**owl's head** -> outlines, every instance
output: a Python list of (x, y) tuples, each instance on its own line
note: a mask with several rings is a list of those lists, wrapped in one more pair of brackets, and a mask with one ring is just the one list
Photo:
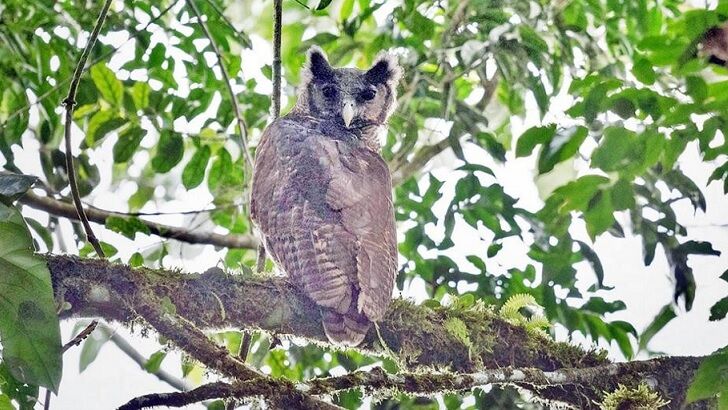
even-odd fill
[(294, 110), (299, 113), (322, 119), (330, 120), (342, 124), (348, 128), (359, 128), (375, 125), (381, 125), (385, 123), (394, 110), (396, 103), (396, 87), (401, 75), (401, 70), (394, 56), (385, 52), (378, 56), (371, 68), (365, 71), (353, 68), (335, 68), (331, 67), (323, 51), (316, 46), (309, 48), (307, 61), (302, 72), (298, 99)]

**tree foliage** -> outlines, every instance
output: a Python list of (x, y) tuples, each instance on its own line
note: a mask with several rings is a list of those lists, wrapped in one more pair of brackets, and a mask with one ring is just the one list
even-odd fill
[[(381, 149), (393, 173), (401, 262), (396, 287), (405, 292), (424, 283), (428, 306), (451, 304), (467, 309), (478, 303), (500, 307), (509, 299), (540, 307), (549, 323), (616, 346), (628, 360), (649, 347), (649, 341), (678, 314), (678, 305), (689, 311), (701, 288), (688, 261), (694, 256), (721, 254), (701, 239), (676, 212), (676, 204), (685, 200), (697, 213), (706, 211), (705, 185), (683, 173), (680, 157), (693, 148), (713, 171), (708, 183), (718, 183), (728, 192), (728, 68), (709, 63), (700, 46), (705, 31), (728, 20), (728, 1), (695, 6), (675, 0), (461, 1), (294, 0), (284, 2), (282, 41), (283, 112), (292, 105), (307, 47), (322, 46), (334, 65), (367, 66), (382, 49), (394, 50), (406, 72), (399, 90), (399, 105)], [(66, 169), (62, 109), (75, 65), (98, 15), (99, 2), (5, 0), (0, 8), (0, 162), (12, 175), (0, 174), (0, 295), (10, 298), (0, 306), (3, 359), (0, 369), (0, 400), (12, 399), (23, 409), (41, 386), (55, 391), (60, 379), (60, 341), (48, 273), (30, 251), (65, 252), (58, 215), (50, 211), (46, 223), (20, 216), (21, 195), (33, 184), (55, 201), (69, 201), (68, 173), (74, 171), (83, 200), (91, 204), (101, 188), (118, 193), (118, 214), (106, 214), (103, 229), (119, 233), (101, 245), (108, 258), (134, 266), (165, 267), (171, 240), (140, 250), (133, 245), (139, 235), (166, 234), (143, 214), (187, 190), (211, 198), (211, 210), (191, 215), (187, 229), (194, 232), (202, 224), (228, 235), (252, 235), (246, 204), (250, 175), (244, 152), (254, 153), (259, 135), (271, 119), (271, 2), (219, 0), (115, 0), (80, 81), (73, 120), (74, 170)], [(626, 321), (610, 321), (607, 315), (627, 308), (608, 285), (610, 275), (593, 246), (597, 237), (639, 236), (645, 265), (666, 257), (674, 283), (674, 296), (643, 332)], [(275, 347), (277, 338), (258, 332), (225, 331), (210, 336), (236, 354), (248, 337), (248, 364), (293, 381), (329, 375), (333, 368), (352, 371), (381, 361), (387, 373), (400, 372), (400, 363), (355, 351), (337, 351), (315, 345)], [(508, 193), (509, 161), (531, 158), (542, 204), (532, 208)], [(495, 389), (488, 393), (446, 394), (442, 399), (448, 408), (458, 408), (465, 401), (479, 408), (514, 403), (528, 407), (513, 389)], [(726, 409), (726, 392), (711, 384), (726, 361), (725, 353), (715, 353), (688, 394), (689, 401), (717, 397)], [(254, 245), (218, 249), (225, 269), (248, 276), (256, 263)], [(336, 404), (349, 408), (362, 404), (363, 392), (355, 389), (337, 395)], [(79, 224), (73, 224), (80, 256), (95, 256)], [(457, 233), (479, 238), (478, 252), (463, 254)], [(517, 306), (510, 316), (524, 325), (544, 319)], [(86, 366), (107, 338), (89, 338), (84, 345)], [(727, 296), (715, 302), (708, 321), (726, 320)], [(404, 407), (427, 408), (434, 403), (401, 395), (392, 399)], [(162, 350), (148, 359), (144, 369), (154, 373), (165, 356)], [(595, 274), (585, 287), (575, 273), (587, 263)], [(498, 255), (513, 249), (525, 255), (504, 265)], [(452, 333), (467, 337), (467, 323), (452, 323)], [(201, 365), (191, 360), (181, 365), (185, 377)], [(218, 62), (224, 64), (234, 95), (229, 93)], [(25, 305), (25, 293), (42, 296)], [(241, 109), (243, 125), (238, 128), (236, 104)], [(13, 320), (16, 311), (34, 320)], [(23, 293), (7, 289), (22, 281)], [(38, 182), (16, 174), (37, 176)]]

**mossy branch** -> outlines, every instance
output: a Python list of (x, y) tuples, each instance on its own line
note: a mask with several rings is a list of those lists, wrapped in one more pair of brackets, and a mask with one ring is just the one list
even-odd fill
[[(646, 381), (672, 403), (681, 403), (690, 380), (699, 362), (698, 358), (675, 357), (638, 362), (610, 364), (602, 354), (554, 341), (545, 336), (504, 320), (489, 309), (477, 306), (473, 308), (426, 308), (401, 300), (395, 300), (383, 321), (378, 324), (380, 334), (389, 351), (407, 368), (422, 370), (423, 366), (428, 367), (427, 373), (434, 377), (441, 372), (455, 372), (459, 374), (443, 373), (451, 378), (483, 373), (484, 369), (497, 369), (512, 375), (518, 370), (528, 377), (521, 380), (504, 380), (534, 391), (537, 397), (567, 402), (573, 405), (588, 408), (600, 401), (604, 394), (614, 390), (620, 384), (634, 387)], [(260, 329), (276, 334), (289, 334), (319, 342), (327, 342), (319, 320), (318, 308), (283, 278), (246, 278), (213, 270), (203, 274), (188, 274), (165, 270), (137, 269), (100, 260), (80, 259), (76, 257), (47, 255), (47, 260), (52, 276), (56, 298), (69, 303), (71, 307), (60, 314), (63, 318), (93, 316), (125, 322), (135, 320), (137, 311), (146, 317), (141, 295), (150, 295), (159, 300), (169, 300), (178, 315), (201, 329), (237, 328)], [(366, 352), (385, 353), (373, 328), (360, 348)], [(461, 321), (466, 327), (468, 337), (448, 331), (447, 323), (454, 319)], [(577, 377), (584, 383), (572, 384)]]

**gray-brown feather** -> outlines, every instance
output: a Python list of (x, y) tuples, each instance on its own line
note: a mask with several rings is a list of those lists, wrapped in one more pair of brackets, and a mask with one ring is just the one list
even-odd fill
[(355, 344), (360, 342), (369, 326), (369, 321), (381, 320), (391, 298), (396, 268), (396, 240), (390, 178), (387, 166), (378, 154), (367, 149), (355, 133), (309, 118), (294, 115), (277, 120), (265, 131), (258, 149), (251, 201), (251, 215), (264, 237), (266, 246), (273, 259), (313, 301), (325, 308), (331, 308), (323, 316), (330, 337), (344, 343)]
[(251, 215), (263, 235), (267, 251), (299, 288), (321, 307), (324, 330), (332, 341), (356, 346), (362, 341), (371, 323), (382, 318), (390, 302), (397, 264), (395, 221), (391, 195), (391, 180), (387, 166), (379, 154), (378, 132), (383, 129), (395, 103), (395, 88), (401, 72), (392, 56), (381, 55), (368, 71), (330, 67), (322, 51), (312, 47), (302, 74), (298, 100), (292, 112), (271, 124), (264, 132), (257, 152), (251, 199)]

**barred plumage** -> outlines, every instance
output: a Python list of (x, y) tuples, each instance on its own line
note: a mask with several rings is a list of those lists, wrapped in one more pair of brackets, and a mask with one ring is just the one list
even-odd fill
[(269, 254), (303, 292), (321, 307), (324, 330), (331, 341), (348, 345), (358, 345), (364, 338), (372, 321), (381, 320), (391, 299), (397, 265), (396, 236), (389, 169), (379, 154), (378, 133), (385, 125), (395, 103), (395, 88), (401, 72), (393, 58), (383, 54), (367, 72), (349, 68), (335, 69), (329, 66), (321, 50), (314, 48), (309, 53), (308, 62), (303, 72), (298, 101), (291, 113), (275, 121), (265, 130), (257, 151), (251, 203), (251, 214), (262, 235)]

